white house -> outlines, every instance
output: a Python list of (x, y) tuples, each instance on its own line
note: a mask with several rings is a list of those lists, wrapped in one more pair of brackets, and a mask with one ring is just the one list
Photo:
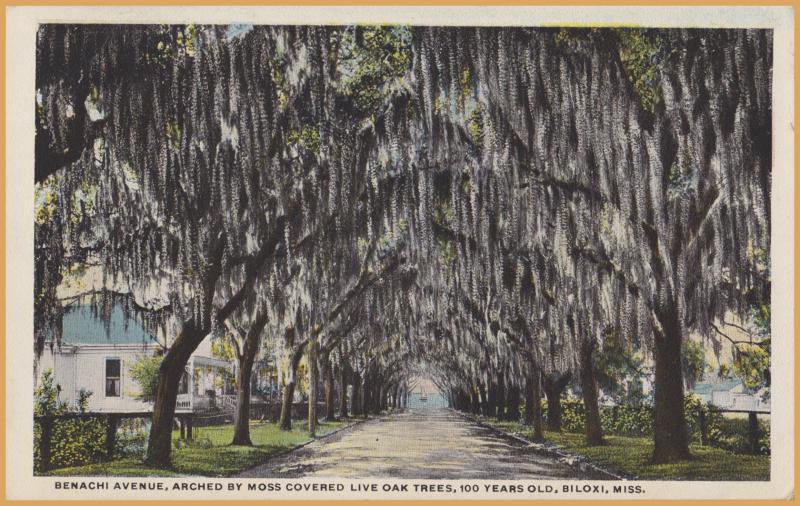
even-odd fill
[(749, 392), (740, 379), (729, 379), (705, 382), (701, 382), (696, 385), (692, 391), (696, 395), (703, 401), (725, 410), (754, 411), (758, 411), (769, 412), (771, 408), (770, 399), (764, 399), (763, 392)]
[[(88, 400), (88, 412), (135, 412), (152, 410), (152, 405), (136, 398), (141, 391), (139, 384), (130, 376), (130, 368), (140, 357), (154, 354), (159, 346), (154, 337), (147, 332), (139, 322), (126, 318), (121, 307), (114, 307), (107, 323), (97, 316), (88, 304), (66, 308), (63, 320), (62, 344), (49, 343), (40, 359), (38, 371), (52, 370), (54, 382), (60, 388), (59, 399), (76, 408), (81, 389), (92, 392)], [(211, 357), (210, 346), (205, 341), (191, 357), (181, 384), (176, 408), (178, 412), (196, 411), (217, 407), (223, 408), (232, 404), (234, 392), (231, 372), (234, 368), (231, 363)]]

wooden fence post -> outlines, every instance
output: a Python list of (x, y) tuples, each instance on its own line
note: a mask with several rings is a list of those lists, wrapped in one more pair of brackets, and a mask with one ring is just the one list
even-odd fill
[(116, 439), (116, 435), (119, 419), (116, 415), (107, 415), (106, 438), (105, 447), (106, 457), (108, 460), (112, 460), (114, 455)]
[(39, 451), (40, 449), (40, 471), (45, 472), (51, 469), (51, 454), (52, 432), (54, 421), (52, 417), (45, 416), (40, 419), (40, 423), (41, 429)]
[(186, 418), (186, 416), (179, 417), (180, 435), (180, 439), (185, 441), (186, 437)]
[(759, 435), (759, 430), (757, 416), (756, 412), (748, 412), (749, 425), (749, 429), (748, 433), (750, 450), (752, 454), (760, 454)]
[(192, 440), (193, 438), (193, 433), (192, 420), (191, 415), (190, 415), (186, 417), (186, 436), (188, 440)]

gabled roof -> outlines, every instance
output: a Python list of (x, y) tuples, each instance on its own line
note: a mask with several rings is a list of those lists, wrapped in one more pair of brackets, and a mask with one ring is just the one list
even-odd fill
[(149, 333), (144, 328), (138, 321), (126, 317), (121, 307), (113, 306), (108, 323), (95, 313), (91, 306), (85, 305), (79, 305), (66, 308), (63, 317), (63, 327), (62, 344), (156, 344), (155, 338)]
[(694, 386), (692, 392), (696, 394), (709, 394), (713, 392), (723, 392), (731, 390), (742, 384), (741, 380), (733, 378), (735, 379), (729, 379), (718, 382), (698, 383)]

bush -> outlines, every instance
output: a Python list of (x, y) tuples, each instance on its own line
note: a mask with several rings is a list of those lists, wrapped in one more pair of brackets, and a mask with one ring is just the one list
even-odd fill
[[(691, 443), (701, 443), (700, 417), (702, 413), (706, 421), (707, 445), (738, 453), (750, 453), (748, 420), (728, 418), (716, 408), (703, 402), (700, 398), (694, 395), (688, 395), (685, 399), (684, 409)], [(600, 406), (601, 423), (604, 433), (611, 435), (639, 437), (652, 437), (654, 428), (654, 415), (652, 406), (641, 405)], [(580, 433), (584, 432), (585, 409), (581, 399), (573, 397), (566, 397), (561, 400), (562, 414), (562, 430), (566, 432)], [(770, 425), (759, 419), (759, 432), (760, 454), (770, 455)], [(542, 401), (542, 419), (547, 420), (547, 401)]]
[[(98, 461), (105, 456), (105, 421), (101, 419), (61, 419), (53, 422), (51, 445), (51, 467), (63, 467), (81, 465)], [(35, 391), (35, 402), (34, 415), (39, 416), (55, 416), (69, 413), (68, 407), (65, 403), (58, 400), (60, 386), (54, 383), (52, 371), (48, 369), (43, 372), (40, 384)], [(34, 470), (41, 470), (41, 458), (39, 449), (41, 437), (41, 427), (40, 423), (34, 423)], [(83, 389), (79, 395), (78, 408), (81, 412), (85, 411), (92, 392)]]
[(130, 457), (143, 456), (146, 449), (149, 432), (149, 420), (137, 418), (131, 419), (122, 419), (119, 424), (116, 436), (115, 456), (123, 458)]
[(635, 437), (652, 435), (653, 429), (653, 411), (651, 407), (646, 405), (623, 405), (619, 406), (603, 406), (601, 409), (601, 424), (605, 431), (610, 434)]

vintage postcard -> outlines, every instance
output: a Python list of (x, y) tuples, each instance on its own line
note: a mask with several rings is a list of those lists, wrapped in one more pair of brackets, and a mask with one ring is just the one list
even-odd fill
[(144, 7), (18, 7), (7, 10), (7, 105), (6, 494), (10, 499), (790, 499), (794, 493), (794, 11), (785, 7), (497, 7), (314, 7), (204, 8)]

